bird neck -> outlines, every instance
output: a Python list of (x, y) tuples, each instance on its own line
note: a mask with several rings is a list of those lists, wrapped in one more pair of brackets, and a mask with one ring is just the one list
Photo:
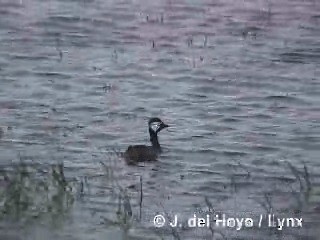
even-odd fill
[(161, 148), (158, 140), (157, 133), (156, 134), (153, 130), (149, 129), (150, 139), (152, 146), (154, 149), (160, 152), (161, 150)]

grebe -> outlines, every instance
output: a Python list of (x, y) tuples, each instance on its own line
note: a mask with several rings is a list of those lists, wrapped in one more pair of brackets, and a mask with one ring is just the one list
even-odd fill
[(170, 126), (164, 123), (163, 122), (163, 121), (158, 118), (151, 118), (148, 122), (149, 131), (150, 137), (150, 139), (152, 146), (140, 145), (130, 145), (124, 154), (125, 161), (129, 164), (135, 164), (139, 162), (152, 161), (156, 161), (157, 157), (161, 152), (161, 147), (159, 143), (157, 134), (163, 129), (168, 127)]

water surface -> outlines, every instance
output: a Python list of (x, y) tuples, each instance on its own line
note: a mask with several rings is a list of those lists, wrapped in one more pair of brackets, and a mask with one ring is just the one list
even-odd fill
[[(276, 213), (292, 216), (297, 202), (292, 192), (299, 191), (299, 184), (286, 162), (303, 171), (303, 161), (308, 167), (314, 183), (319, 182), (320, 94), (319, 68), (320, 62), (320, 3), (316, 1), (230, 1), (199, 1), (89, 0), (76, 1), (0, 0), (0, 125), (13, 127), (5, 132), (0, 143), (2, 167), (8, 166), (22, 157), (26, 160), (43, 164), (64, 163), (66, 177), (81, 182), (85, 177), (88, 183), (83, 197), (75, 202), (71, 212), (60, 227), (49, 224), (36, 224), (17, 230), (17, 225), (3, 221), (0, 235), (7, 239), (123, 239), (122, 227), (110, 225), (107, 221), (115, 219), (118, 201), (111, 193), (114, 188), (100, 162), (113, 169), (112, 181), (127, 190), (134, 217), (139, 216), (140, 176), (143, 183), (142, 220), (134, 220), (127, 239), (159, 239), (160, 234), (166, 239), (177, 239), (170, 228), (154, 229), (152, 219), (158, 213), (179, 214), (186, 218), (190, 217), (197, 208), (207, 209), (205, 198), (209, 199), (216, 210), (234, 216), (256, 217), (266, 212), (259, 202), (270, 195)], [(113, 149), (124, 151), (131, 143), (148, 144), (147, 119), (153, 115), (173, 126), (159, 135), (164, 151), (158, 162), (138, 167), (127, 167), (120, 157), (112, 154)], [(285, 229), (282, 233), (266, 228), (236, 231), (228, 228), (217, 229), (228, 239), (316, 239), (317, 222), (314, 207), (307, 204), (298, 216), (305, 218), (306, 223), (302, 229)], [(212, 239), (210, 229), (176, 229), (181, 239)], [(217, 232), (213, 239), (223, 239)]]

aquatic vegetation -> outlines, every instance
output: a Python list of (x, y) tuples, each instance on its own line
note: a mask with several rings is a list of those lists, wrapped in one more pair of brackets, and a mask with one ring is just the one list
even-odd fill
[(46, 168), (39, 164), (27, 163), (20, 161), (12, 166), (11, 168), (1, 169), (0, 174), (0, 220), (7, 220), (28, 222), (44, 217), (51, 217), (52, 220), (56, 220), (67, 215), (73, 204), (75, 199), (74, 190), (75, 188), (73, 182), (66, 179), (64, 173), (64, 168), (63, 164), (52, 165)]

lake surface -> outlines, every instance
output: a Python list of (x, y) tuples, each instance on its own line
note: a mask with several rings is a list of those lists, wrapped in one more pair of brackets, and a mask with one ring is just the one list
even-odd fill
[[(0, 125), (8, 128), (0, 139), (1, 167), (7, 168), (20, 159), (45, 166), (63, 162), (65, 177), (82, 185), (81, 196), (76, 198), (66, 217), (58, 225), (43, 221), (28, 224), (3, 220), (0, 229), (1, 239), (160, 239), (252, 239), (319, 239), (319, 202), (297, 201), (304, 193), (294, 168), (303, 173), (305, 164), (308, 168), (313, 187), (320, 183), (320, 78), (320, 2), (316, 0), (297, 1), (287, 0), (254, 1), (208, 0), (199, 1), (93, 0), (0, 0)], [(255, 227), (240, 230), (230, 227), (216, 227), (214, 235), (210, 228), (169, 227), (157, 228), (153, 227), (153, 219), (158, 213), (170, 218), (177, 214), (186, 222), (195, 212), (200, 216), (207, 214), (223, 213), (230, 217), (253, 218)], [(164, 150), (158, 162), (128, 167), (117, 152), (123, 152), (131, 144), (149, 144), (147, 120), (155, 115), (172, 127), (160, 133), (160, 142)], [(261, 213), (266, 218), (266, 205), (276, 214), (287, 217), (304, 218), (303, 228), (289, 228), (279, 231), (262, 223), (263, 227), (256, 227)], [(117, 217), (119, 191), (126, 212), (130, 205), (132, 213), (130, 230), (124, 231), (121, 224), (110, 223)]]

